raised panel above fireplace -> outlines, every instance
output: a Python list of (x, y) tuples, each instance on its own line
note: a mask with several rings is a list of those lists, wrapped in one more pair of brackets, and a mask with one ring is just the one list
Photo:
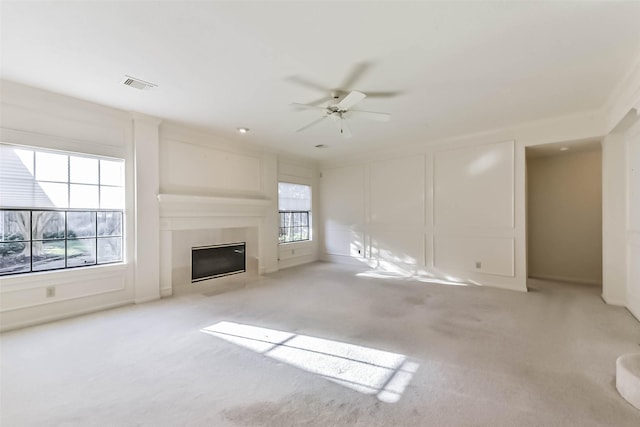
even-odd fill
[(166, 192), (197, 193), (234, 193), (255, 194), (261, 192), (262, 161), (259, 155), (242, 154), (180, 141), (164, 139), (161, 151), (161, 161), (163, 173), (161, 177), (161, 188)]

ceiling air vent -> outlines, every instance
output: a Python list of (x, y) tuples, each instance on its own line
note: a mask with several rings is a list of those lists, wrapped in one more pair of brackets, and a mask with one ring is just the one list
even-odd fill
[(148, 90), (158, 86), (157, 85), (152, 83), (141, 80), (127, 75), (125, 75), (125, 79), (123, 80), (123, 84), (140, 90)]

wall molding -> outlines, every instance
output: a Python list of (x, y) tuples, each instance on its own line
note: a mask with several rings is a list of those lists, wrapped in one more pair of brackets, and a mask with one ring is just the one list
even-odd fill
[(2, 324), (2, 332), (5, 332), (37, 325), (76, 317), (97, 312), (104, 311), (125, 306), (132, 305), (133, 301), (128, 300), (119, 302), (105, 304), (93, 306), (85, 309), (77, 310), (55, 315), (43, 316), (25, 321), (12, 322), (14, 323), (3, 321)]
[(319, 161), (320, 170), (325, 170), (357, 165), (375, 161), (422, 154), (445, 149), (452, 149), (476, 146), (508, 141), (515, 141), (526, 146), (531, 146), (564, 141), (571, 141), (592, 138), (601, 138), (606, 135), (605, 112), (603, 108), (574, 113), (562, 116), (548, 117), (500, 128), (489, 129), (446, 137), (430, 139), (405, 145), (375, 150), (366, 153), (326, 159)]
[(13, 276), (4, 276), (0, 278), (0, 295), (5, 293), (18, 292), (34, 289), (40, 289), (49, 286), (56, 286), (84, 281), (89, 281), (124, 274), (130, 269), (130, 265), (123, 263), (117, 263), (78, 268), (54, 270), (21, 274)]
[(0, 127), (0, 141), (10, 144), (21, 145), (40, 148), (61, 150), (80, 153), (119, 158), (126, 158), (127, 152), (124, 146), (115, 144), (92, 142), (88, 146), (87, 141), (83, 140), (24, 130), (4, 127)]
[[(126, 291), (126, 281), (124, 275), (114, 275), (112, 276), (103, 276), (99, 279), (104, 280), (115, 279), (111, 282), (119, 284), (116, 288), (100, 291), (89, 291), (72, 295), (67, 297), (55, 297), (40, 301), (26, 304), (18, 305), (0, 309), (0, 313), (4, 313), (26, 309), (42, 306), (54, 304), (62, 302), (80, 299), (119, 292)], [(84, 280), (69, 282), (62, 284), (57, 284), (55, 288), (61, 288), (80, 282), (84, 282)]]
[(635, 60), (617, 84), (605, 103), (604, 107), (606, 118), (607, 133), (610, 133), (623, 119), (631, 109), (640, 107), (640, 49)]

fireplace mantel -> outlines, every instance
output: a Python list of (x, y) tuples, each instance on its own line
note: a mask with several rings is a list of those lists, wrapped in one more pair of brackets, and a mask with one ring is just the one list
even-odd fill
[(248, 226), (254, 226), (267, 215), (267, 210), (272, 204), (271, 199), (252, 197), (225, 197), (170, 194), (158, 194), (160, 210), (160, 230), (177, 230)]
[[(257, 271), (259, 275), (269, 270), (264, 260), (271, 236), (276, 236), (274, 245), (277, 245), (277, 231), (272, 232), (269, 230), (277, 230), (277, 209), (271, 199), (260, 197), (201, 196), (177, 194), (158, 194), (160, 217), (160, 253), (161, 269), (160, 274), (161, 296), (167, 296), (173, 294), (173, 236), (177, 233), (187, 233), (200, 230), (206, 231), (236, 229), (233, 233), (239, 232), (251, 236), (256, 236), (247, 241), (248, 251), (254, 251), (257, 262)], [(226, 242), (205, 242), (207, 244)]]

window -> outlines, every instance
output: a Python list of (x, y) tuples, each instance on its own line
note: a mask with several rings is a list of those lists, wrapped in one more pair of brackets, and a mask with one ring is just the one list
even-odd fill
[(120, 160), (70, 153), (48, 151), (4, 144), (0, 144), (0, 275), (8, 275), (121, 262), (123, 258), (124, 161)]
[(311, 240), (311, 187), (306, 185), (279, 182), (278, 186), (279, 202), (279, 243), (286, 243)]

